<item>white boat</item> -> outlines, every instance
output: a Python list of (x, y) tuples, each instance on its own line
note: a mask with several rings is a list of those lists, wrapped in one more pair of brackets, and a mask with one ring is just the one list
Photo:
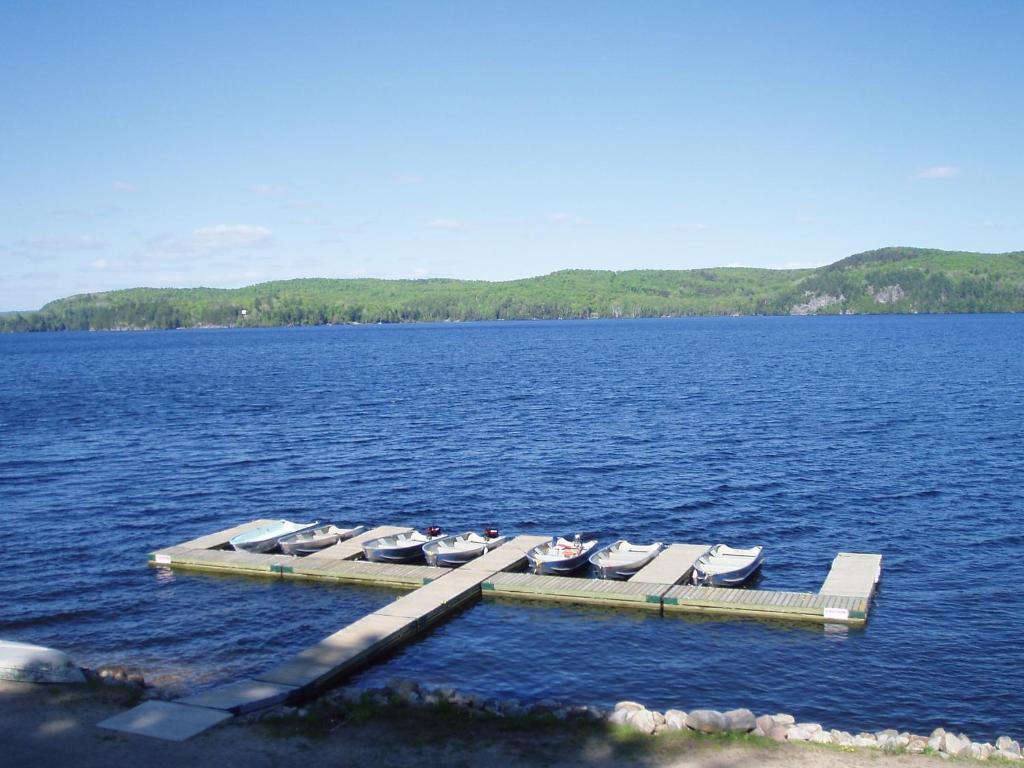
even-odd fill
[(471, 532), (445, 537), (424, 544), (422, 548), (427, 564), (432, 566), (457, 567), (505, 543), (509, 537), (499, 535), (497, 529), (487, 529), (481, 534)]
[(663, 544), (659, 542), (648, 545), (641, 545), (633, 544), (626, 540), (618, 540), (590, 556), (589, 560), (593, 567), (598, 578), (624, 580), (630, 578), (651, 561), (661, 552)]
[(363, 543), (363, 551), (366, 559), (374, 562), (397, 563), (409, 563), (424, 559), (423, 544), (442, 538), (443, 534), (440, 527), (433, 526), (428, 528), (426, 534), (416, 531), (378, 538)]
[(311, 523), (298, 523), (282, 519), (250, 530), (231, 538), (228, 543), (236, 550), (257, 553), (264, 553), (273, 551), (278, 545), (278, 540), (288, 535), (314, 529), (321, 525), (320, 521), (315, 521)]
[(366, 531), (367, 526), (359, 526), (351, 528), (340, 528), (333, 524), (329, 523), (318, 527), (286, 535), (278, 540), (278, 544), (284, 554), (299, 556), (310, 554), (321, 550), (357, 535)]
[(764, 561), (763, 547), (757, 546), (746, 549), (733, 548), (723, 544), (717, 544), (700, 557), (693, 566), (692, 583), (699, 586), (733, 587), (738, 586), (745, 582), (760, 568)]
[(598, 543), (597, 539), (584, 541), (580, 535), (576, 535), (572, 540), (564, 537), (553, 537), (551, 541), (543, 543), (532, 548), (526, 553), (529, 563), (529, 570), (536, 574), (555, 575), (566, 575), (572, 573), (586, 565), (587, 559)]
[(85, 677), (78, 665), (65, 653), (58, 650), (30, 644), (0, 640), (0, 680), (34, 683), (85, 683)]

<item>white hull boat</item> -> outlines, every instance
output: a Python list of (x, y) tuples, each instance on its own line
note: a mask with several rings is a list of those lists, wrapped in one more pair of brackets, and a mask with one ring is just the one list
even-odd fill
[(651, 561), (661, 552), (663, 546), (660, 542), (648, 545), (641, 545), (633, 544), (626, 540), (619, 540), (607, 546), (590, 556), (589, 560), (598, 578), (622, 580), (630, 578)]
[(86, 682), (83, 672), (67, 654), (58, 650), (30, 644), (0, 640), (0, 680), (34, 683), (82, 683)]
[(438, 539), (427, 543), (421, 547), (428, 566), (458, 567), (505, 543), (509, 538), (498, 534), (498, 530), (490, 529), (481, 534), (470, 532)]
[(431, 527), (426, 534), (416, 531), (389, 536), (371, 540), (363, 544), (363, 551), (366, 559), (374, 562), (395, 563), (409, 563), (424, 559), (423, 545), (443, 537), (440, 528)]
[(566, 575), (574, 572), (586, 565), (588, 558), (598, 543), (597, 539), (583, 541), (579, 535), (571, 540), (564, 537), (553, 537), (551, 541), (533, 547), (526, 553), (529, 563), (529, 570), (534, 573), (548, 575)]
[(340, 528), (331, 523), (314, 528), (287, 535), (279, 539), (278, 543), (283, 553), (287, 555), (301, 556), (311, 554), (353, 537), (367, 530), (366, 526), (359, 526), (352, 528)]
[(732, 548), (724, 544), (717, 544), (700, 557), (693, 566), (692, 583), (698, 586), (733, 587), (739, 586), (749, 579), (762, 565), (764, 561), (763, 547), (757, 546), (747, 549)]
[(229, 543), (233, 549), (255, 553), (265, 553), (270, 552), (277, 548), (279, 539), (292, 534), (308, 531), (322, 525), (318, 520), (311, 523), (297, 523), (282, 519), (247, 531), (230, 539)]

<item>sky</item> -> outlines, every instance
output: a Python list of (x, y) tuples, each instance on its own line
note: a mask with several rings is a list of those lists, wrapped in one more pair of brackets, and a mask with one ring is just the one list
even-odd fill
[(233, 287), (292, 277), (457, 278), (507, 280), (565, 269), (681, 269), (720, 266), (801, 267), (830, 263), (853, 253), (893, 244), (1000, 253), (1024, 248), (1024, 2), (536, 2), (301, 2), (6, 2), (0, 8), (0, 311), (33, 309), (66, 295), (130, 287)]

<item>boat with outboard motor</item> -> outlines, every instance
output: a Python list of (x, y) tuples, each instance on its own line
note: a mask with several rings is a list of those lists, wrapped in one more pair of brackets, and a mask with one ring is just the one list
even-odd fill
[(578, 533), (572, 540), (565, 537), (552, 537), (551, 541), (540, 544), (527, 551), (526, 555), (529, 562), (529, 570), (535, 574), (554, 575), (567, 575), (578, 570), (587, 564), (587, 559), (598, 544), (598, 539), (584, 541)]
[(427, 564), (431, 566), (458, 567), (505, 543), (509, 537), (501, 536), (497, 529), (491, 528), (484, 530), (482, 534), (471, 532), (445, 537), (424, 544), (422, 548)]
[(425, 533), (414, 531), (383, 537), (365, 542), (362, 547), (365, 558), (373, 562), (396, 563), (409, 563), (424, 559), (423, 545), (435, 540), (443, 538), (444, 534), (439, 526), (430, 526)]
[(311, 554), (353, 537), (366, 531), (367, 527), (362, 525), (351, 528), (339, 528), (331, 522), (318, 527), (290, 534), (279, 539), (278, 543), (283, 553), (287, 555), (301, 556)]
[(654, 559), (662, 550), (663, 544), (659, 542), (648, 545), (633, 544), (626, 540), (618, 540), (591, 555), (589, 559), (598, 578), (603, 579), (625, 580), (633, 576), (642, 568)]
[(732, 587), (740, 586), (754, 575), (764, 562), (763, 546), (757, 546), (746, 549), (733, 548), (723, 544), (716, 544), (698, 558), (694, 565), (691, 579), (693, 584), (699, 586)]
[(254, 553), (266, 553), (271, 552), (278, 547), (278, 541), (287, 535), (308, 531), (323, 525), (319, 520), (311, 523), (297, 523), (283, 519), (254, 528), (232, 537), (229, 541), (230, 546), (236, 550)]

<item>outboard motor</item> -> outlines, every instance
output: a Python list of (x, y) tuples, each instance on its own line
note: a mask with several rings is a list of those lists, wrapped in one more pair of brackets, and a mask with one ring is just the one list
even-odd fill
[(426, 532), (428, 537), (432, 537), (431, 538), (440, 536), (442, 533), (442, 528), (439, 526), (429, 526)]
[(487, 528), (482, 532), (485, 538), (493, 539), (499, 537), (499, 530), (495, 528)]

